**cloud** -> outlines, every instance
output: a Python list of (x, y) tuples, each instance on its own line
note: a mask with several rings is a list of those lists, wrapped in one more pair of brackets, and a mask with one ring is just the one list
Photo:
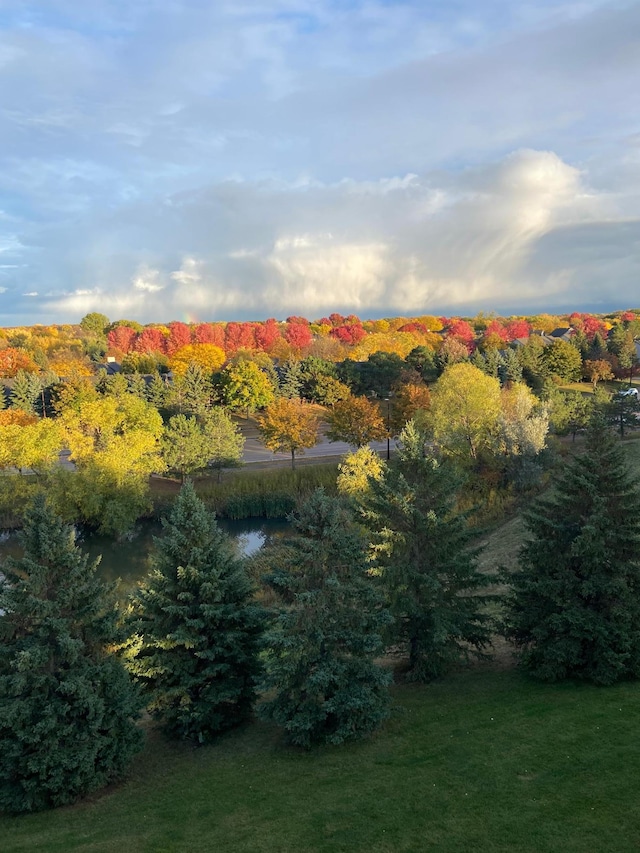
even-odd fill
[[(369, 182), (287, 187), (280, 183), (226, 183), (177, 197), (159, 211), (134, 206), (130, 217), (137, 222), (147, 221), (146, 262), (141, 266), (133, 245), (109, 264), (110, 281), (89, 292), (79, 289), (46, 301), (45, 309), (58, 317), (82, 314), (95, 309), (144, 321), (163, 320), (195, 313), (203, 319), (236, 317), (260, 318), (298, 313), (319, 316), (329, 310), (348, 310), (365, 315), (414, 314), (447, 311), (462, 313), (474, 306), (504, 311), (620, 304), (620, 294), (633, 292), (640, 263), (637, 247), (639, 204), (634, 218), (615, 215), (615, 195), (593, 191), (582, 172), (549, 152), (522, 150), (491, 164), (455, 173), (443, 172), (386, 179), (376, 189)], [(115, 242), (102, 221), (100, 242), (109, 247)], [(127, 234), (127, 218), (111, 225)], [(176, 229), (175, 208), (180, 211)]]
[(204, 316), (261, 316), (343, 309), (369, 313), (500, 307), (603, 304), (636, 287), (637, 249), (632, 233), (640, 215), (640, 152), (636, 115), (629, 108), (640, 85), (639, 4), (620, 0), (464, 0), (460, 3), (310, 0), (144, 0), (98, 0), (80, 5), (72, 0), (4, 0), (0, 57), (0, 247), (1, 313), (15, 321), (71, 319), (89, 310), (158, 320), (196, 310)]

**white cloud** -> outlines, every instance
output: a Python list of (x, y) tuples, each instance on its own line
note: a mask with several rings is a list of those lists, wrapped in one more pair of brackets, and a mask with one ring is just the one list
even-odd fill
[[(49, 301), (49, 309), (58, 315), (100, 310), (150, 322), (195, 312), (203, 318), (286, 316), (292, 312), (318, 316), (331, 309), (368, 314), (406, 314), (452, 310), (463, 314), (471, 306), (507, 311), (607, 303), (611, 308), (620, 302), (621, 293), (632, 292), (638, 275), (637, 227), (640, 216), (640, 199), (636, 199), (636, 216), (632, 219), (616, 210), (616, 194), (596, 192), (587, 182), (587, 175), (549, 152), (522, 150), (484, 167), (394, 179), (394, 192), (358, 191), (353, 182), (287, 189), (281, 184), (225, 184), (179, 197), (179, 228), (174, 217), (175, 204), (147, 209), (136, 205), (131, 215), (147, 223), (147, 261), (140, 265), (133, 248), (119, 255), (116, 265), (109, 268), (109, 285), (91, 293), (74, 293)], [(135, 266), (134, 287), (127, 286), (129, 263)], [(113, 226), (127, 234), (127, 217)], [(101, 234), (101, 241), (110, 246), (112, 236)]]

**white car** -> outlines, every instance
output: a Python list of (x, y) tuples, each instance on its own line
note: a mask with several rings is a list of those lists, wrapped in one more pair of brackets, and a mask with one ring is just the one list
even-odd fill
[(638, 398), (638, 389), (635, 387), (631, 387), (622, 391), (618, 392), (618, 395), (623, 397), (632, 396)]

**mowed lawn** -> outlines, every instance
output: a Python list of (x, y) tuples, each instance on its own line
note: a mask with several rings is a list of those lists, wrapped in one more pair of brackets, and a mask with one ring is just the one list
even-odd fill
[(305, 753), (282, 746), (276, 729), (256, 722), (209, 747), (197, 749), (169, 744), (154, 734), (127, 782), (85, 804), (26, 817), (0, 819), (0, 851), (104, 851), (161, 853), (165, 851), (193, 851), (298, 853), (302, 851), (432, 851), (466, 853), (477, 851), (605, 853), (640, 850), (640, 684), (628, 683), (611, 688), (540, 685), (513, 670), (498, 672), (476, 668), (429, 687), (404, 686), (394, 689), (395, 713), (380, 733), (367, 742)]

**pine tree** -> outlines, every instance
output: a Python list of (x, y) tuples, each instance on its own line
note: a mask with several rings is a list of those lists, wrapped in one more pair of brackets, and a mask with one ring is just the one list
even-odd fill
[(365, 544), (360, 529), (355, 526), (347, 509), (340, 501), (317, 490), (293, 518), (294, 536), (288, 541), (284, 557), (279, 550), (276, 557), (277, 569), (271, 576), (271, 584), (280, 594), (283, 605), (274, 628), (267, 637), (271, 652), (267, 688), (275, 692), (275, 696), (261, 707), (262, 715), (284, 727), (289, 743), (305, 747), (322, 743), (338, 744), (346, 740), (364, 737), (376, 729), (388, 715), (388, 685), (391, 677), (373, 661), (383, 650), (382, 633), (390, 618), (380, 592), (369, 575)]
[(11, 390), (11, 407), (31, 413), (35, 413), (35, 403), (42, 390), (42, 386), (38, 378), (35, 374), (23, 370), (19, 370), (14, 378)]
[(112, 654), (112, 645), (118, 641), (118, 613), (110, 590), (95, 576), (96, 563), (91, 564), (76, 545), (72, 529), (62, 524), (39, 496), (26, 516), (22, 538), (24, 557), (4, 561), (0, 575), (0, 701), (0, 811), (25, 812), (71, 803), (88, 793), (122, 777), (141, 742), (141, 733), (134, 723), (141, 705), (138, 694), (119, 660)]
[(552, 496), (540, 499), (524, 516), (531, 537), (520, 552), (520, 570), (511, 577), (513, 589), (506, 620), (506, 633), (522, 650), (521, 659), (523, 666), (539, 679), (552, 681), (573, 677), (605, 685), (640, 672), (640, 491), (628, 470), (622, 450), (601, 417), (596, 412), (588, 430), (585, 454), (568, 465), (558, 482)]
[(482, 596), (478, 594), (488, 583), (487, 577), (480, 574), (476, 566), (477, 553), (469, 548), (469, 534), (465, 517), (456, 512), (455, 505), (461, 483), (457, 472), (447, 462), (425, 454), (425, 437), (411, 420), (401, 434), (399, 450), (378, 479), (370, 479), (370, 491), (363, 496), (364, 518), (374, 538), (375, 561), (389, 594), (392, 612), (395, 617), (396, 639), (407, 643), (409, 648), (409, 677), (413, 680), (428, 681), (441, 676), (458, 660), (480, 651), (489, 644), (490, 634)]
[(180, 379), (183, 395), (183, 412), (190, 414), (202, 414), (211, 406), (212, 386), (203, 369), (199, 364), (193, 362), (188, 365), (184, 374)]
[(498, 375), (502, 385), (513, 384), (523, 381), (523, 370), (515, 350), (510, 348), (503, 351), (501, 357), (501, 362), (498, 371)]
[(303, 370), (301, 361), (287, 361), (284, 365), (282, 375), (280, 378), (280, 383), (279, 392), (280, 396), (290, 399), (298, 399), (301, 395), (301, 390), (303, 379)]
[(145, 396), (149, 403), (159, 410), (166, 406), (169, 393), (168, 385), (159, 373), (155, 373), (151, 381), (146, 387), (146, 391)]
[(203, 743), (244, 720), (250, 713), (255, 696), (256, 679), (259, 675), (258, 653), (264, 619), (262, 609), (251, 601), (251, 587), (242, 564), (236, 556), (229, 538), (222, 532), (195, 492), (192, 484), (188, 481), (180, 491), (168, 520), (164, 520), (164, 535), (158, 539), (155, 566), (146, 583), (139, 590), (133, 602), (131, 623), (139, 638), (129, 665), (133, 673), (147, 689), (150, 699), (149, 710), (171, 736)]

